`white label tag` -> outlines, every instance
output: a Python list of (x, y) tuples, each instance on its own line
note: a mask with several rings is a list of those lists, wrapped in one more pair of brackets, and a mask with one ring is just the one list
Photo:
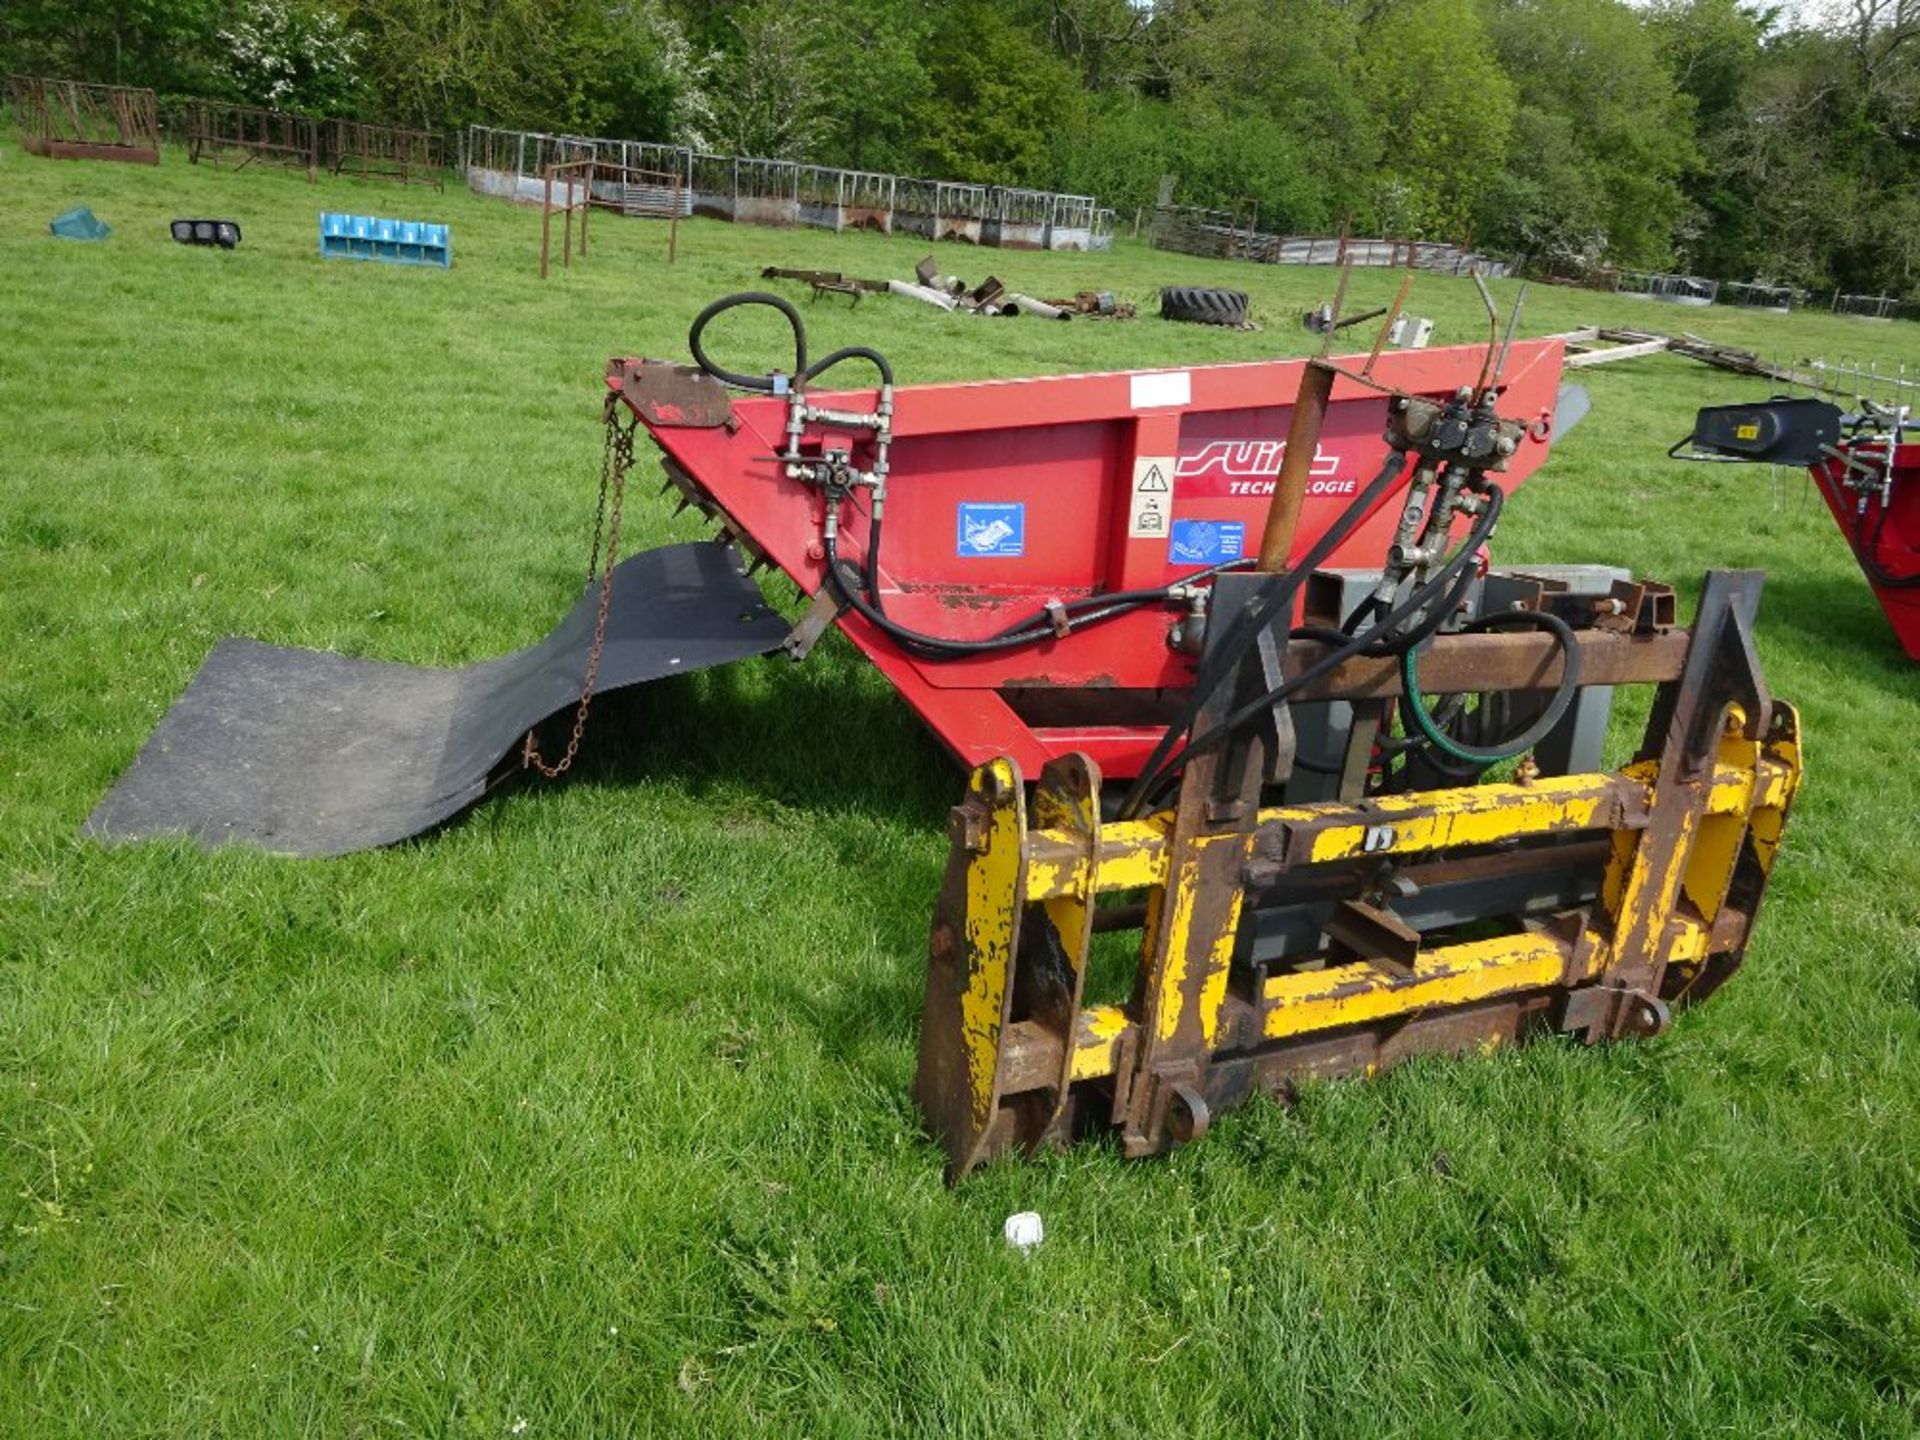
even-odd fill
[(1135, 459), (1131, 491), (1129, 538), (1164, 538), (1169, 534), (1172, 504), (1172, 481), (1176, 460), (1170, 456), (1142, 456)]
[(1138, 373), (1131, 376), (1131, 407), (1135, 409), (1185, 406), (1191, 403), (1190, 372), (1180, 372)]

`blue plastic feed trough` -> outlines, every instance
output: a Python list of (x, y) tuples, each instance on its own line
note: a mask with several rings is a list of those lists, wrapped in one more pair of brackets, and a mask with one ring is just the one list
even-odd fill
[(450, 227), (446, 225), (326, 212), (320, 214), (319, 243), (321, 257), (372, 260), (396, 264), (450, 267), (452, 248)]
[(112, 234), (111, 227), (96, 217), (89, 207), (77, 206), (64, 212), (51, 221), (49, 227), (52, 234), (58, 238), (86, 241), (94, 241), (106, 238)]

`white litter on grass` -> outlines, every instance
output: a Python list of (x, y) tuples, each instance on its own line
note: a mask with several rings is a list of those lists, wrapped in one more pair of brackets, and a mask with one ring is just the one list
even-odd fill
[(1004, 1239), (1008, 1245), (1024, 1253), (1029, 1252), (1041, 1244), (1044, 1238), (1044, 1228), (1042, 1218), (1038, 1212), (1027, 1211), (1015, 1213), (1006, 1218), (1003, 1228)]

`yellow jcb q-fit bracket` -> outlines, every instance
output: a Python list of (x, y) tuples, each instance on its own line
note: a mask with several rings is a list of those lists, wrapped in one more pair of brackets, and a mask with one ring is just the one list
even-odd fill
[[(950, 859), (933, 923), (916, 1096), (957, 1180), (988, 1159), (1116, 1129), (1127, 1155), (1151, 1155), (1204, 1134), (1211, 1117), (1260, 1091), (1283, 1095), (1303, 1077), (1368, 1074), (1418, 1052), (1469, 1050), (1558, 1031), (1592, 1041), (1664, 1031), (1674, 1005), (1706, 997), (1740, 965), (1801, 770), (1797, 712), (1767, 695), (1750, 643), (1757, 573), (1710, 574), (1692, 632), (1581, 634), (1585, 683), (1659, 683), (1641, 758), (1617, 771), (1261, 809), (1262, 755), (1219, 751), (1188, 763), (1174, 807), (1135, 820), (1103, 822), (1098, 770), (1078, 754), (1047, 765), (1031, 794), (1007, 759), (975, 769), (952, 819)], [(1423, 658), (1422, 691), (1482, 690), (1517, 636), (1439, 636)], [(1132, 993), (1117, 1003), (1092, 1003), (1086, 992), (1097, 933), (1139, 929)], [(1393, 666), (1349, 664), (1314, 692), (1316, 698), (1377, 698), (1394, 694)], [(1536, 670), (1525, 689), (1554, 683)]]

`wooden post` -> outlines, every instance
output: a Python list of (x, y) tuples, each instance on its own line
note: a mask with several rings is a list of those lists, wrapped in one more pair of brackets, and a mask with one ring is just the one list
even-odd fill
[(1330, 398), (1335, 375), (1333, 368), (1317, 359), (1306, 361), (1292, 412), (1284, 457), (1266, 517), (1259, 553), (1258, 569), (1265, 574), (1286, 570)]
[(581, 208), (580, 237), (579, 253), (583, 258), (587, 253), (587, 234), (592, 204), (591, 184), (597, 169), (597, 163), (589, 162), (585, 175), (584, 202)]
[(572, 172), (567, 175), (566, 205), (564, 213), (563, 246), (563, 268), (570, 269), (572, 248), (573, 212), (572, 192), (573, 188)]
[(543, 280), (548, 277), (551, 218), (552, 184), (553, 180), (552, 170), (549, 166), (544, 172), (543, 218), (541, 242), (540, 276)]

